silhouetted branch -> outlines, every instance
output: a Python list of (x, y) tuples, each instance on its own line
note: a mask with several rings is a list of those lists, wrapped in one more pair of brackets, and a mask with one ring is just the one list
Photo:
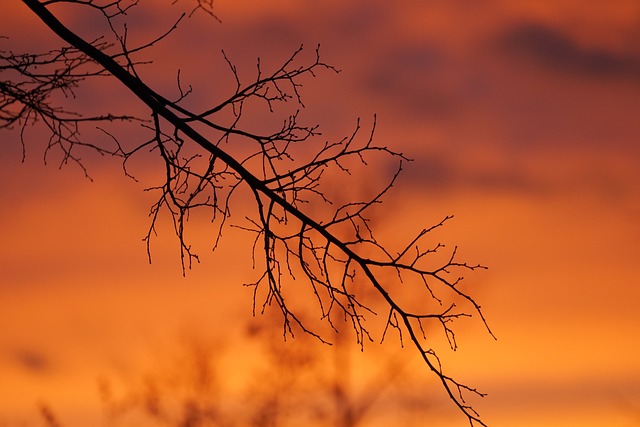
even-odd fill
[[(338, 330), (337, 319), (348, 320), (359, 345), (374, 338), (364, 322), (376, 312), (361, 296), (372, 289), (383, 302), (388, 316), (382, 340), (390, 328), (398, 331), (402, 343), (406, 335), (431, 371), (439, 378), (448, 395), (472, 424), (485, 425), (464, 397), (483, 394), (445, 374), (428, 334), (432, 324), (439, 327), (453, 350), (457, 345), (452, 323), (475, 312), (487, 326), (479, 304), (460, 287), (459, 271), (470, 271), (484, 267), (457, 261), (455, 248), (443, 259), (444, 244), (429, 242), (430, 233), (451, 218), (424, 229), (397, 251), (376, 237), (370, 214), (392, 188), (408, 157), (374, 141), (375, 117), (370, 134), (362, 135), (360, 119), (351, 134), (335, 141), (323, 140), (317, 126), (301, 123), (301, 78), (315, 76), (320, 70), (338, 71), (322, 61), (317, 47), (311, 60), (305, 60), (302, 45), (270, 73), (257, 60), (254, 78), (244, 82), (232, 61), (222, 53), (236, 84), (229, 95), (197, 111), (185, 102), (192, 88), (185, 89), (177, 73), (178, 99), (171, 100), (152, 89), (140, 77), (136, 69), (149, 63), (134, 59), (177, 30), (182, 18), (158, 37), (134, 48), (128, 45), (126, 22), (120, 23), (137, 1), (22, 1), (69, 46), (41, 54), (18, 54), (2, 51), (0, 58), (0, 73), (9, 77), (0, 81), (0, 128), (20, 127), (24, 147), (24, 129), (40, 121), (46, 125), (51, 135), (46, 150), (61, 149), (65, 163), (71, 160), (84, 167), (75, 150), (83, 148), (122, 158), (124, 170), (130, 157), (149, 151), (158, 157), (164, 166), (164, 182), (147, 189), (159, 194), (150, 211), (150, 227), (145, 238), (150, 259), (151, 243), (161, 214), (169, 214), (180, 246), (183, 272), (199, 259), (188, 240), (185, 230), (190, 216), (195, 211), (207, 211), (215, 225), (214, 250), (230, 216), (238, 188), (247, 188), (253, 199), (253, 213), (238, 227), (254, 234), (253, 263), (258, 272), (257, 280), (247, 286), (254, 287), (254, 308), (276, 307), (282, 315), (284, 337), (293, 336), (298, 329), (328, 343), (328, 339), (318, 328), (311, 326), (292, 300), (299, 289), (306, 289), (320, 319), (331, 329)], [(69, 97), (87, 79), (114, 77), (150, 112), (151, 120), (125, 115), (99, 115), (83, 117), (54, 103), (57, 96)], [(372, 197), (361, 200), (338, 201), (325, 177), (347, 177), (389, 160), (397, 165), (386, 184)], [(55, 3), (74, 3), (100, 13), (108, 24), (115, 42), (100, 38), (88, 42), (61, 23), (46, 7)], [(114, 134), (99, 127), (109, 138), (110, 146), (81, 140), (81, 124), (139, 121), (152, 136), (127, 150)], [(280, 120), (273, 130), (255, 131), (244, 118), (247, 104), (277, 118), (284, 105), (293, 104), (292, 112)], [(405, 283), (418, 284), (426, 293), (420, 312), (396, 295)], [(212, 14), (211, 1), (198, 1), (196, 8)], [(473, 311), (458, 310), (458, 301), (469, 306)]]

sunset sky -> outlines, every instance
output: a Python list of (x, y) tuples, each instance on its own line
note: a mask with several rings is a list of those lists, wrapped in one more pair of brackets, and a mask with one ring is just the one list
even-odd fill
[[(380, 233), (410, 234), (452, 215), (456, 216), (436, 236), (450, 247), (458, 244), (461, 257), (490, 269), (471, 273), (464, 280), (482, 306), (497, 342), (475, 322), (460, 323), (458, 351), (441, 355), (446, 369), (489, 395), (472, 403), (490, 427), (550, 427), (595, 426), (630, 427), (640, 424), (640, 44), (640, 3), (633, 0), (608, 1), (404, 0), (295, 1), (217, 0), (214, 8), (222, 24), (199, 12), (161, 46), (147, 76), (154, 87), (174, 93), (176, 69), (204, 100), (208, 90), (229, 81), (228, 69), (222, 68), (221, 49), (242, 69), (251, 70), (260, 55), (265, 68), (285, 59), (302, 43), (311, 50), (319, 43), (323, 59), (341, 70), (340, 74), (322, 73), (304, 85), (305, 116), (321, 125), (324, 135), (338, 139), (351, 132), (358, 116), (368, 126), (377, 114), (376, 140), (412, 158), (388, 202)], [(133, 375), (170, 353), (184, 334), (233, 344), (251, 317), (251, 291), (241, 285), (253, 280), (250, 251), (239, 231), (230, 231), (215, 254), (201, 253), (203, 261), (182, 277), (178, 247), (169, 228), (159, 230), (149, 266), (144, 242), (152, 196), (143, 191), (145, 185), (124, 177), (118, 160), (86, 156), (91, 181), (73, 164), (59, 170), (55, 160), (43, 165), (41, 145), (27, 144), (24, 164), (16, 133), (0, 132), (0, 426), (34, 423), (38, 402), (47, 402), (70, 427), (78, 420), (100, 419), (97, 378)], [(17, 0), (3, 3), (0, 18), (0, 50), (22, 51), (56, 43), (54, 36)], [(141, 40), (165, 28), (189, 1), (143, 1), (130, 33)], [(132, 101), (122, 93), (98, 87), (92, 99), (116, 111)], [(424, 392), (439, 399), (443, 392), (419, 363), (407, 362), (430, 386)], [(445, 427), (468, 425), (465, 418), (451, 410), (434, 424)], [(93, 23), (70, 13), (62, 15), (80, 33)], [(219, 75), (210, 75), (211, 64), (220, 64)], [(138, 162), (141, 175), (154, 167)]]

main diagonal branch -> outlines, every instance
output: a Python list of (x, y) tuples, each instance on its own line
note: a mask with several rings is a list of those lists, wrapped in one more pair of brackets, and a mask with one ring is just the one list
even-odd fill
[[(371, 337), (362, 320), (373, 311), (362, 303), (354, 289), (358, 281), (365, 281), (384, 302), (388, 311), (387, 329), (397, 328), (401, 339), (405, 333), (428, 367), (440, 380), (450, 398), (467, 418), (471, 425), (486, 425), (465, 399), (465, 394), (483, 394), (444, 373), (435, 350), (429, 347), (425, 327), (433, 322), (440, 325), (452, 348), (457, 348), (450, 322), (470, 314), (457, 310), (454, 302), (439, 311), (414, 312), (395, 296), (387, 279), (389, 271), (401, 282), (410, 281), (420, 284), (441, 305), (437, 288), (458, 296), (471, 305), (486, 326), (479, 304), (459, 287), (460, 278), (451, 279), (452, 269), (472, 270), (484, 267), (457, 262), (455, 253), (436, 268), (428, 268), (422, 260), (439, 249), (423, 249), (425, 235), (435, 227), (424, 230), (401, 251), (394, 255), (377, 241), (364, 213), (374, 206), (391, 187), (402, 168), (402, 155), (372, 144), (373, 133), (361, 147), (354, 146), (359, 127), (350, 137), (324, 147), (304, 165), (281, 172), (276, 166), (280, 158), (289, 156), (289, 144), (304, 140), (314, 134), (314, 128), (308, 129), (299, 137), (292, 134), (298, 129), (295, 114), (279, 133), (263, 136), (237, 129), (237, 121), (226, 127), (210, 121), (210, 116), (229, 105), (240, 110), (246, 98), (257, 97), (270, 101), (287, 98), (278, 85), (279, 80), (291, 83), (294, 94), (298, 96), (295, 78), (299, 75), (313, 72), (313, 67), (320, 64), (317, 57), (314, 65), (287, 72), (286, 68), (295, 56), (269, 77), (259, 75), (255, 83), (239, 89), (225, 103), (200, 113), (195, 113), (161, 96), (140, 80), (137, 74), (118, 63), (115, 58), (72, 32), (47, 9), (45, 1), (22, 0), (53, 32), (85, 55), (122, 83), (152, 111), (155, 136), (148, 144), (156, 144), (167, 167), (167, 182), (162, 203), (178, 207), (176, 230), (183, 250), (191, 257), (190, 249), (184, 242), (184, 222), (189, 210), (198, 206), (194, 198), (207, 187), (215, 189), (212, 179), (217, 164), (224, 164), (224, 173), (229, 173), (248, 186), (255, 198), (258, 218), (250, 230), (256, 233), (253, 256), (258, 252), (265, 271), (254, 285), (266, 284), (268, 290), (265, 304), (276, 304), (283, 314), (285, 331), (291, 333), (294, 325), (317, 336), (288, 304), (282, 289), (282, 278), (288, 275), (293, 279), (299, 272), (312, 289), (324, 319), (333, 327), (334, 311), (349, 319), (360, 343)], [(376, 196), (366, 202), (348, 202), (337, 207), (331, 220), (323, 221), (313, 217), (301, 208), (306, 201), (299, 193), (312, 193), (326, 199), (317, 186), (324, 170), (329, 164), (349, 172), (344, 160), (353, 157), (367, 165), (363, 155), (380, 150), (400, 160), (400, 165), (390, 183)], [(197, 122), (224, 134), (222, 139), (234, 135), (255, 140), (260, 147), (256, 155), (262, 159), (262, 176), (251, 171), (249, 158), (236, 158), (194, 127)], [(206, 172), (198, 174), (190, 169), (191, 158), (180, 160), (180, 153), (186, 140), (193, 141), (210, 156)], [(175, 188), (186, 189), (192, 176), (198, 184), (185, 200), (176, 197)], [(161, 130), (160, 117), (175, 129), (171, 134)], [(277, 92), (272, 99), (262, 88), (271, 83)], [(218, 201), (207, 201), (203, 203), (218, 208)], [(347, 236), (339, 232), (346, 227), (350, 230)], [(291, 233), (290, 223), (298, 224)]]

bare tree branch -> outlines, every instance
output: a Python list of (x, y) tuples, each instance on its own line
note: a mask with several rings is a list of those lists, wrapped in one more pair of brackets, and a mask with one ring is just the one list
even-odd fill
[[(85, 169), (77, 151), (85, 149), (122, 158), (125, 174), (130, 157), (149, 152), (159, 157), (164, 165), (164, 182), (147, 189), (159, 195), (152, 207), (150, 226), (146, 237), (147, 251), (151, 260), (151, 243), (161, 214), (169, 214), (180, 246), (183, 272), (199, 259), (185, 233), (191, 212), (207, 211), (215, 223), (214, 250), (230, 217), (235, 195), (241, 188), (248, 189), (254, 203), (254, 213), (235, 226), (254, 234), (253, 261), (259, 276), (247, 286), (254, 287), (254, 311), (276, 306), (282, 316), (284, 337), (303, 331), (327, 343), (328, 339), (291, 300), (298, 289), (305, 289), (325, 327), (338, 331), (338, 320), (347, 321), (360, 345), (375, 338), (365, 322), (378, 310), (362, 297), (367, 291), (376, 294), (388, 316), (381, 340), (392, 329), (398, 331), (401, 343), (411, 343), (471, 425), (486, 425), (466, 399), (468, 395), (484, 394), (446, 374), (431, 343), (435, 331), (440, 330), (453, 350), (458, 348), (452, 322), (476, 314), (491, 334), (478, 302), (460, 286), (462, 272), (485, 268), (457, 260), (457, 247), (446, 255), (444, 245), (430, 242), (431, 231), (444, 225), (451, 217), (421, 231), (397, 251), (376, 237), (371, 213), (393, 187), (408, 157), (375, 142), (375, 116), (371, 132), (364, 136), (359, 119), (350, 135), (335, 141), (323, 140), (318, 127), (301, 123), (301, 79), (323, 70), (339, 71), (322, 61), (317, 47), (311, 61), (306, 62), (302, 45), (275, 70), (266, 72), (258, 59), (254, 78), (246, 83), (229, 57), (222, 53), (236, 84), (232, 93), (198, 112), (186, 103), (191, 87), (185, 88), (177, 73), (178, 98), (172, 101), (145, 84), (136, 69), (148, 63), (135, 59), (139, 53), (150, 49), (174, 32), (183, 18), (153, 40), (134, 47), (129, 46), (126, 22), (121, 22), (138, 1), (54, 0), (23, 0), (24, 4), (69, 46), (39, 54), (16, 54), (11, 51), (0, 51), (0, 128), (21, 128), (21, 143), (25, 145), (25, 129), (43, 122), (51, 135), (45, 152), (56, 149), (63, 153), (63, 163), (73, 161)], [(97, 78), (114, 78), (148, 109), (150, 119), (126, 115), (94, 115), (84, 117), (55, 103), (56, 97), (74, 97), (74, 90), (84, 81)], [(386, 184), (371, 198), (342, 201), (333, 194), (327, 177), (357, 174), (380, 161), (386, 166), (391, 161), (396, 165)], [(107, 21), (113, 42), (103, 38), (88, 41), (70, 30), (54, 16), (47, 7), (57, 3), (77, 4), (101, 15)], [(261, 106), (272, 116), (287, 102), (296, 106), (273, 130), (255, 131), (243, 120), (247, 106)], [(115, 122), (139, 122), (151, 136), (128, 149), (104, 124)], [(418, 310), (398, 296), (399, 289), (410, 282), (424, 291), (424, 302)], [(86, 142), (80, 128), (91, 123), (107, 136), (110, 144)], [(212, 1), (198, 1), (192, 13), (200, 9), (213, 15)]]

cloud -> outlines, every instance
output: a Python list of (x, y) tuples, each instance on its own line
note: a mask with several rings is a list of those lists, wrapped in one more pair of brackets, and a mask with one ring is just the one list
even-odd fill
[(456, 59), (438, 44), (426, 42), (410, 45), (400, 45), (376, 56), (372, 60), (371, 71), (367, 74), (363, 84), (365, 90), (382, 98), (386, 102), (392, 101), (395, 108), (402, 108), (402, 114), (420, 117), (427, 115), (431, 117), (439, 117), (453, 113), (459, 106), (459, 100), (467, 95), (467, 91), (470, 89), (468, 77), (463, 69), (456, 63)]
[(535, 178), (523, 171), (516, 170), (506, 165), (493, 168), (473, 167), (466, 165), (460, 164), (454, 159), (436, 156), (431, 158), (420, 158), (418, 162), (420, 167), (408, 166), (402, 179), (410, 186), (429, 192), (451, 192), (456, 191), (492, 193), (527, 194), (538, 195), (545, 194), (559, 190), (551, 187), (546, 183)]
[(13, 358), (16, 364), (20, 366), (22, 369), (34, 374), (44, 374), (51, 370), (51, 362), (42, 352), (32, 349), (20, 349), (14, 352)]
[(496, 40), (496, 44), (501, 52), (512, 58), (526, 60), (546, 68), (556, 71), (582, 75), (595, 78), (637, 78), (640, 74), (640, 56), (633, 54), (623, 54), (602, 49), (582, 46), (561, 30), (545, 25), (534, 23), (522, 23), (511, 27)]

